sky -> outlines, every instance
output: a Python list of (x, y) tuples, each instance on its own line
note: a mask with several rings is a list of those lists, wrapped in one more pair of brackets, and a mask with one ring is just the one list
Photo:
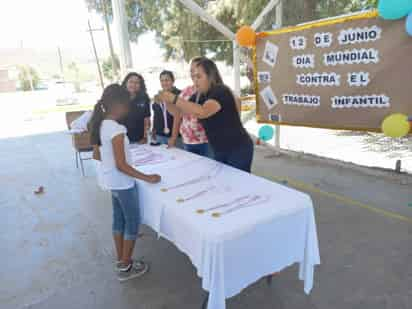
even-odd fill
[(29, 47), (54, 47), (58, 45), (66, 46), (87, 44), (87, 20), (89, 16), (83, 0), (15, 0), (11, 1), (1, 0), (2, 4), (0, 12), (0, 47), (19, 47), (22, 40), (23, 45)]
[[(84, 0), (0, 0), (0, 52), (3, 50), (23, 47), (36, 50), (36, 52), (45, 55), (47, 61), (51, 62), (54, 70), (58, 71), (58, 64), (57, 47), (60, 47), (64, 64), (67, 65), (70, 61), (80, 58), (87, 62), (94, 58), (90, 35), (87, 31), (87, 20), (91, 21), (92, 28), (104, 28), (104, 23), (102, 17), (88, 11)], [(188, 76), (188, 68), (181, 63), (171, 62), (164, 62), (163, 51), (156, 42), (154, 33), (148, 33), (139, 37), (138, 44), (132, 43), (131, 48), (133, 64), (133, 70), (143, 73), (154, 67), (171, 70), (177, 73), (183, 74), (186, 80)], [(99, 60), (107, 59), (110, 55), (106, 31), (94, 31)], [(115, 52), (118, 53), (118, 38), (116, 34), (116, 30), (112, 25), (111, 30)], [(158, 84), (157, 74), (152, 82)], [(46, 66), (37, 67), (33, 65), (42, 71)], [(228, 78), (232, 79), (231, 72)]]
[[(59, 46), (64, 50), (70, 50), (83, 55), (91, 54), (92, 50), (89, 33), (87, 31), (87, 22), (89, 18), (93, 28), (103, 28), (104, 24), (101, 17), (88, 12), (84, 0), (0, 0), (0, 49), (24, 47), (25, 48), (33, 48), (38, 50), (53, 49)], [(135, 65), (154, 65), (162, 58), (162, 53), (155, 41), (154, 35), (149, 33), (140, 37), (138, 45), (132, 44), (132, 55)], [(103, 31), (94, 31), (98, 53), (102, 56), (107, 56), (109, 52), (106, 33)], [(115, 49), (117, 49), (118, 41), (115, 29), (111, 28)], [(143, 60), (140, 56), (144, 50), (144, 55), (151, 55)]]

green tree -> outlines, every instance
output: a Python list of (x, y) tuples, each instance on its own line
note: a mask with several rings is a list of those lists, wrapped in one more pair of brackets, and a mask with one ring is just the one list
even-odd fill
[(109, 57), (103, 61), (102, 65), (102, 69), (104, 77), (109, 80), (114, 81), (114, 80), (119, 74), (120, 67), (120, 63), (119, 59), (117, 55), (115, 55), (114, 60), (115, 67), (113, 70), (113, 64), (112, 59), (113, 58)]
[[(129, 31), (131, 40), (136, 42), (141, 34), (147, 31), (154, 31), (161, 46), (165, 50), (165, 59), (175, 58), (188, 60), (194, 56), (201, 55), (211, 55), (216, 60), (223, 60), (230, 64), (232, 60), (232, 44), (221, 34), (185, 8), (178, 0), (125, 0)], [(367, 7), (376, 7), (378, 0), (283, 0), (283, 25), (292, 25), (326, 17), (330, 17), (363, 9)], [(234, 32), (242, 25), (251, 24), (267, 4), (269, 0), (239, 0), (235, 1), (231, 0), (208, 1), (202, 0), (194, 0)], [(265, 19), (260, 30), (270, 30), (277, 21), (273, 10)], [(85, 0), (90, 9), (102, 13), (102, 0)], [(111, 2), (108, 0), (109, 14), (112, 15)]]
[(19, 66), (18, 69), (18, 78), (21, 90), (26, 91), (31, 91), (35, 90), (39, 83), (40, 79), (38, 74), (34, 68), (30, 66)]

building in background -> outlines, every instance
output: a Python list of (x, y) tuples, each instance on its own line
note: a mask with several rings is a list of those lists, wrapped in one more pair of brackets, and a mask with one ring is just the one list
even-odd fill
[(13, 77), (12, 70), (12, 69), (3, 67), (5, 68), (0, 68), (0, 92), (12, 92), (16, 91), (17, 80)]

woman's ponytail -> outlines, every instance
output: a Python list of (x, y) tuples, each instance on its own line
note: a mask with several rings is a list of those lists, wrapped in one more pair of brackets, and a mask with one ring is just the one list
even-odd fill
[(114, 104), (128, 104), (129, 100), (129, 93), (124, 88), (117, 84), (111, 84), (104, 89), (101, 99), (97, 103), (94, 107), (94, 110), (90, 122), (91, 144), (101, 146), (100, 130), (102, 122), (105, 119), (106, 113), (110, 112), (110, 110)]
[(91, 144), (101, 146), (100, 131), (101, 124), (104, 119), (105, 108), (102, 100), (100, 100), (95, 104), (92, 116), (90, 122), (90, 134)]

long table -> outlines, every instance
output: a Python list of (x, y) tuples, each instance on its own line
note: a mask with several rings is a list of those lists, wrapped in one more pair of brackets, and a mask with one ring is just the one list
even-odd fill
[(263, 277), (279, 271), (295, 263), (299, 263), (299, 278), (304, 281), (304, 292), (309, 294), (313, 285), (314, 267), (320, 263), (318, 243), (314, 211), (311, 199), (308, 195), (290, 188), (193, 154), (181, 150), (143, 145), (132, 147), (132, 155), (135, 167), (144, 173), (159, 173), (162, 177), (162, 183), (154, 185), (139, 181), (138, 184), (143, 223), (152, 228), (158, 235), (172, 242), (179, 250), (188, 255), (202, 281), (202, 288), (209, 293), (207, 309), (225, 309), (225, 300), (238, 294), (245, 288)]

